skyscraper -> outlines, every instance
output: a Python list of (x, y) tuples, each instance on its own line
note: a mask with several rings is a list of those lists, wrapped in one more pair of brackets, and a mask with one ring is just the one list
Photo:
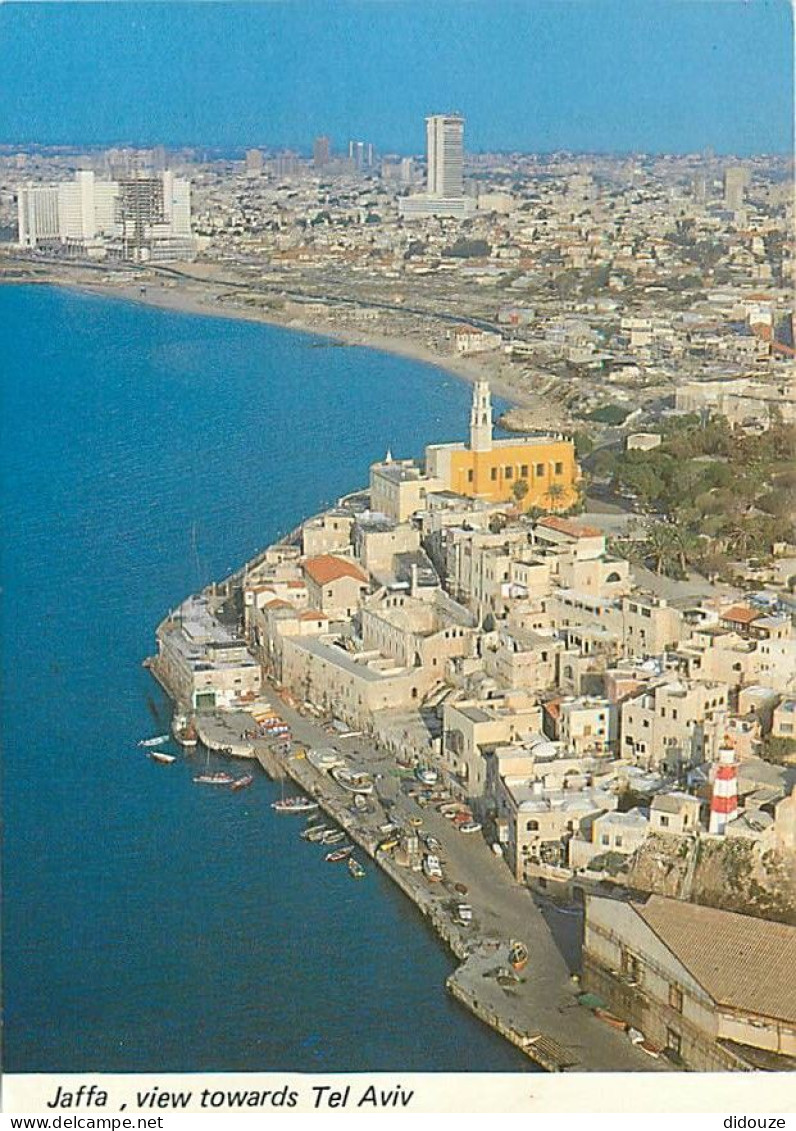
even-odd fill
[(330, 163), (331, 155), (331, 143), (329, 137), (325, 136), (320, 136), (315, 139), (313, 147), (313, 162), (315, 169), (321, 169)]
[(463, 140), (464, 118), (456, 114), (449, 115), (431, 115), (426, 119), (428, 168), (427, 193), (430, 197), (450, 199), (463, 197)]
[(263, 172), (264, 162), (263, 155), (261, 151), (257, 149), (250, 149), (246, 151), (245, 160), (246, 173), (250, 175), (258, 175)]
[(742, 210), (745, 190), (748, 184), (749, 177), (748, 170), (741, 166), (733, 166), (725, 168), (724, 179), (724, 199), (726, 208), (731, 211), (737, 211)]

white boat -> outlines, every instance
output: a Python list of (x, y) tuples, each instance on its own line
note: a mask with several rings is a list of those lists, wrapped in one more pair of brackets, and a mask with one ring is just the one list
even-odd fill
[(138, 746), (146, 748), (156, 747), (166, 743), (169, 739), (169, 734), (163, 735), (144, 740), (139, 741)]
[(271, 808), (277, 812), (295, 814), (313, 812), (319, 808), (318, 803), (303, 796), (295, 796), (282, 799), (271, 804)]
[(438, 775), (437, 771), (429, 767), (419, 766), (415, 771), (415, 777), (422, 783), (428, 785), (435, 785), (438, 780)]
[(169, 754), (161, 751), (153, 750), (147, 755), (151, 760), (163, 764), (172, 764), (176, 759), (176, 755)]
[(336, 768), (331, 770), (331, 776), (341, 787), (354, 794), (369, 795), (373, 793), (374, 783), (368, 774), (360, 771), (353, 771), (342, 768)]
[(222, 771), (217, 772), (203, 773), (193, 777), (194, 783), (220, 786), (229, 785), (235, 780), (232, 774)]

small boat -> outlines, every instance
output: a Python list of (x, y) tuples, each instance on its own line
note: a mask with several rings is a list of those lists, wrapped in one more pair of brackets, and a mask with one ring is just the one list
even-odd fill
[(321, 843), (325, 845), (332, 845), (341, 842), (345, 837), (345, 833), (340, 830), (329, 830), (321, 837)]
[(318, 803), (300, 795), (282, 799), (272, 803), (271, 808), (276, 812), (293, 814), (300, 813), (306, 813), (316, 811), (319, 807)]
[(430, 767), (418, 766), (415, 771), (415, 776), (420, 783), (428, 785), (435, 785), (438, 780), (438, 776), (437, 771)]
[(479, 822), (473, 821), (468, 821), (458, 824), (458, 830), (462, 833), (473, 833), (481, 831), (482, 826)]
[(321, 842), (325, 834), (330, 831), (326, 826), (321, 825), (313, 828), (305, 832), (305, 839), (311, 842), (316, 843)]
[(352, 855), (348, 860), (348, 869), (352, 878), (359, 879), (363, 878), (366, 874), (365, 869)]
[(230, 785), (231, 790), (236, 791), (244, 789), (250, 786), (254, 780), (254, 775), (250, 774), (246, 774), (234, 780)]
[(198, 742), (198, 731), (193, 721), (185, 720), (183, 716), (173, 722), (173, 731), (174, 739), (182, 746), (188, 748), (192, 748), (196, 746)]
[(369, 775), (363, 772), (352, 771), (342, 768), (333, 768), (330, 773), (333, 779), (343, 788), (355, 794), (369, 795), (373, 793), (374, 785)]
[(524, 969), (528, 962), (529, 955), (528, 950), (524, 943), (517, 941), (512, 941), (509, 952), (509, 961), (513, 969), (517, 971)]
[(139, 741), (138, 746), (146, 748), (155, 747), (162, 745), (169, 740), (169, 734), (158, 736), (148, 739)]
[(326, 854), (325, 858), (326, 862), (340, 862), (348, 858), (354, 850), (354, 846), (348, 845), (330, 852)]
[(176, 759), (176, 755), (169, 754), (154, 750), (147, 755), (151, 760), (163, 764), (172, 764)]
[(219, 772), (205, 773), (198, 775), (193, 778), (194, 782), (199, 784), (222, 785), (231, 785), (235, 779), (232, 774), (220, 770)]

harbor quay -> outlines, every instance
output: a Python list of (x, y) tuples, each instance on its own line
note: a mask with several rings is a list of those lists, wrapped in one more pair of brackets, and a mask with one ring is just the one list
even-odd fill
[[(346, 736), (331, 731), (304, 709), (290, 703), (267, 681), (259, 695), (291, 728), (290, 744), (251, 735), (252, 714), (234, 710), (194, 716), (201, 745), (227, 757), (254, 759), (270, 778), (292, 783), (313, 800), (405, 894), (460, 963), (446, 981), (447, 989), (463, 1006), (521, 1050), (533, 1062), (546, 1071), (661, 1071), (673, 1067), (661, 1058), (651, 1059), (630, 1042), (625, 1034), (600, 1021), (577, 1001), (580, 988), (576, 971), (568, 965), (564, 952), (578, 952), (582, 923), (579, 909), (549, 905), (548, 912), (558, 930), (554, 931), (529, 890), (518, 883), (481, 837), (463, 837), (447, 819), (430, 807), (422, 808), (403, 786), (415, 780), (394, 756), (362, 734)], [(388, 825), (437, 837), (446, 878), (435, 884), (390, 851), (380, 851)], [(356, 811), (351, 796), (326, 773), (315, 768), (306, 757), (307, 749), (329, 749), (332, 743), (347, 765), (367, 765), (376, 785), (366, 811)], [(527, 967), (518, 975), (509, 966), (509, 949), (515, 938), (525, 943), (531, 956)], [(472, 909), (472, 921), (461, 924), (456, 911), (465, 900)], [(297, 817), (274, 814), (274, 819), (299, 821)]]

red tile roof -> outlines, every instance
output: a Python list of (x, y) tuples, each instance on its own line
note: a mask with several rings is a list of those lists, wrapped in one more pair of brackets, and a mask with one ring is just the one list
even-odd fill
[(555, 516), (548, 516), (539, 520), (539, 525), (556, 531), (575, 538), (589, 538), (601, 536), (602, 532), (595, 527), (591, 526), (577, 524), (567, 519), (559, 518)]
[(364, 573), (353, 561), (331, 555), (322, 555), (306, 560), (303, 564), (304, 572), (318, 585), (325, 585), (346, 577), (350, 577), (365, 584), (369, 580)]
[(750, 624), (761, 616), (760, 612), (745, 606), (734, 606), (721, 614), (722, 620), (743, 624)]

